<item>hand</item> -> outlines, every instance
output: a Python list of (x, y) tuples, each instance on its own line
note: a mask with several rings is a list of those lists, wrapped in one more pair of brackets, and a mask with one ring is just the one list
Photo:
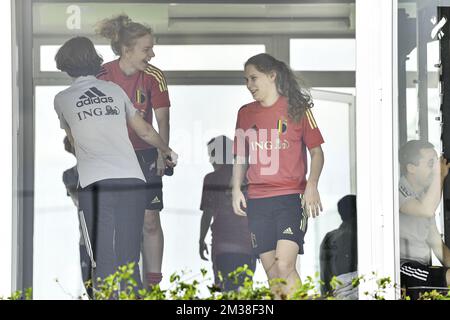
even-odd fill
[(323, 211), (319, 193), (316, 185), (311, 183), (307, 183), (304, 195), (302, 199), (302, 204), (303, 210), (307, 213), (308, 217), (310, 217), (315, 218), (319, 216), (319, 211)]
[(177, 165), (178, 155), (177, 153), (170, 149), (169, 150), (171, 151), (162, 153), (165, 160), (165, 165), (170, 167), (174, 167)]
[(450, 163), (447, 163), (447, 159), (442, 156), (440, 158), (440, 175), (442, 180), (444, 180), (448, 174), (450, 166)]
[(208, 261), (208, 260), (205, 256), (204, 252), (206, 251), (207, 254), (209, 254), (208, 248), (206, 243), (204, 241), (200, 241), (199, 244), (199, 250), (200, 256), (202, 260)]
[(163, 154), (159, 151), (158, 152), (158, 157), (156, 163), (156, 175), (161, 176), (163, 176), (165, 171), (166, 165)]
[(241, 190), (240, 189), (238, 190), (233, 190), (232, 193), (232, 203), (233, 209), (235, 214), (239, 216), (247, 216), (246, 212), (243, 209), (242, 211), (241, 205), (242, 203), (242, 207), (247, 208), (245, 197)]

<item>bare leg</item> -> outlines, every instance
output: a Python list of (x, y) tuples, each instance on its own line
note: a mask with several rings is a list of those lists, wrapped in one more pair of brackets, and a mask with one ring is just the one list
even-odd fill
[(260, 256), (261, 262), (266, 273), (269, 281), (271, 290), (275, 297), (275, 299), (280, 299), (281, 293), (281, 289), (278, 283), (272, 283), (271, 280), (279, 278), (278, 273), (276, 262), (276, 257), (275, 255), (276, 251), (271, 251), (260, 254)]
[(160, 211), (156, 210), (146, 210), (145, 215), (143, 233), (143, 243), (142, 250), (144, 274), (144, 278), (146, 279), (146, 283), (152, 285), (160, 282), (158, 280), (150, 279), (152, 274), (161, 274), (164, 242), (164, 238), (160, 220)]
[(284, 298), (287, 298), (293, 294), (298, 288), (301, 283), (299, 275), (296, 269), (296, 263), (297, 257), (299, 250), (299, 246), (295, 242), (288, 240), (280, 240), (277, 242), (276, 255), (276, 260), (278, 275), (278, 277), (286, 280), (286, 285), (282, 285), (281, 287)]
[(448, 270), (447, 268), (446, 276), (447, 286), (450, 286), (450, 267)]

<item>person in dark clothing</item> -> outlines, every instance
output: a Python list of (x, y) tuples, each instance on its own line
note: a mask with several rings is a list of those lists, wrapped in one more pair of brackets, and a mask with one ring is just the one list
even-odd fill
[[(64, 171), (62, 178), (67, 192), (67, 196), (70, 196), (73, 202), (77, 209), (79, 219), (80, 217), (80, 212), (78, 198), (78, 194), (77, 190), (79, 177), (78, 172), (76, 165)], [(92, 296), (92, 287), (85, 284), (91, 279), (91, 267), (92, 265), (90, 259), (81, 230), (81, 224), (80, 226), (80, 239), (79, 243), (80, 261), (81, 270), (82, 276), (82, 280), (85, 285), (88, 296)], [(74, 149), (66, 135), (63, 141), (65, 150), (75, 156)]]
[[(399, 224), (400, 246), (400, 282), (403, 294), (414, 300), (419, 299), (424, 292), (435, 289), (446, 294), (450, 285), (450, 249), (443, 240), (436, 222), (436, 216), (441, 200), (443, 187), (449, 172), (450, 164), (446, 158), (438, 156), (433, 144), (425, 140), (410, 140), (399, 149), (399, 158), (401, 175), (399, 182)], [(441, 265), (433, 265), (432, 254), (438, 259)]]
[(214, 171), (206, 175), (204, 180), (201, 204), (200, 208), (203, 212), (201, 220), (199, 247), (200, 256), (203, 260), (207, 260), (204, 252), (208, 253), (208, 248), (205, 239), (207, 232), (211, 228), (212, 239), (211, 252), (211, 257), (215, 279), (215, 285), (223, 291), (228, 291), (237, 290), (243, 283), (245, 276), (239, 276), (236, 284), (233, 278), (228, 277), (229, 273), (246, 264), (253, 271), (255, 271), (256, 261), (252, 253), (251, 241), (247, 218), (235, 215), (233, 211), (231, 197), (231, 181), (233, 168), (231, 150), (233, 141), (223, 135), (212, 139), (208, 143), (208, 152)]
[(338, 201), (338, 211), (343, 222), (338, 229), (328, 232), (325, 236), (320, 247), (320, 271), (321, 279), (324, 283), (321, 289), (323, 296), (332, 290), (330, 282), (333, 277), (353, 272), (357, 270), (357, 226), (356, 195), (347, 195)]

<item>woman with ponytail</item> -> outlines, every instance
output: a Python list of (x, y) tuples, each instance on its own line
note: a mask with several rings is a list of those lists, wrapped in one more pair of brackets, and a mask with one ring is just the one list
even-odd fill
[[(101, 79), (111, 81), (119, 85), (125, 92), (146, 121), (151, 124), (154, 111), (160, 135), (166, 143), (169, 143), (169, 111), (170, 103), (166, 79), (163, 72), (148, 62), (155, 56), (153, 49), (154, 41), (152, 29), (145, 25), (133, 22), (127, 15), (120, 15), (114, 18), (102, 20), (98, 25), (97, 33), (111, 41), (111, 47), (114, 53), (119, 56), (117, 60), (104, 64), (97, 77)], [(129, 128), (128, 132), (146, 180), (146, 208), (143, 232), (143, 244), (142, 248), (144, 276), (149, 286), (158, 284), (162, 278), (161, 274), (164, 239), (159, 214), (163, 207), (162, 190), (162, 177), (166, 168), (162, 154), (160, 150), (140, 139), (133, 130)]]
[[(245, 64), (245, 74), (246, 84), (255, 101), (243, 106), (238, 112), (234, 145), (235, 161), (233, 169), (233, 189), (232, 193), (233, 209), (237, 215), (248, 216), (254, 253), (260, 258), (269, 280), (284, 278), (285, 284), (271, 282), (272, 291), (277, 299), (288, 298), (301, 284), (299, 275), (296, 269), (297, 254), (303, 254), (304, 237), (307, 229), (307, 217), (317, 217), (322, 209), (318, 187), (319, 178), (324, 164), (324, 157), (321, 145), (324, 141), (311, 111), (313, 103), (308, 93), (299, 86), (292, 71), (284, 62), (264, 53), (251, 57)], [(248, 182), (248, 200), (242, 194), (241, 185), (246, 175)], [(307, 147), (311, 157), (310, 172), (307, 180)]]

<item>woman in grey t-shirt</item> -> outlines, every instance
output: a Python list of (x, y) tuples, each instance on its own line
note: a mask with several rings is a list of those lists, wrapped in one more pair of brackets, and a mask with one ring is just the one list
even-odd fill
[(138, 284), (138, 288), (142, 287), (138, 265), (145, 207), (145, 179), (128, 136), (127, 124), (134, 129), (140, 138), (159, 149), (165, 157), (167, 165), (172, 167), (176, 164), (177, 154), (170, 149), (151, 125), (144, 121), (123, 90), (115, 83), (99, 80), (95, 77), (102, 63), (91, 41), (84, 37), (75, 37), (66, 42), (59, 50), (55, 58), (58, 69), (65, 72), (75, 80), (69, 88), (58, 93), (54, 100), (54, 106), (60, 120), (61, 128), (65, 130), (74, 147), (79, 175), (79, 204), (84, 216), (87, 240), (93, 262), (94, 279), (103, 278), (115, 272), (119, 266), (134, 262), (134, 278)]

